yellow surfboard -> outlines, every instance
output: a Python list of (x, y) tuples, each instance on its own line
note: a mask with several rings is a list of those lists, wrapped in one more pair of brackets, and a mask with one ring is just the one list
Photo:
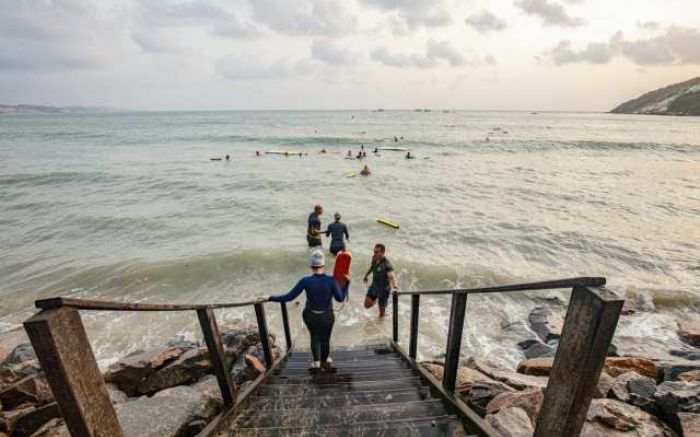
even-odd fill
[(395, 229), (399, 229), (399, 223), (394, 221), (382, 218), (378, 218), (377, 221), (378, 223), (383, 224), (387, 226), (391, 227)]
[(357, 176), (357, 172), (350, 172), (345, 176), (349, 178), (355, 177)]

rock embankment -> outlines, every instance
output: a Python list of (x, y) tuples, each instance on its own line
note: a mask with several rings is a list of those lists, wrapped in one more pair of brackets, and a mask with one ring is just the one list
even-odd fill
[[(109, 367), (104, 375), (110, 397), (125, 435), (143, 437), (183, 437), (196, 435), (222, 410), (223, 402), (206, 348), (199, 343), (174, 339), (162, 348), (133, 353)], [(22, 343), (11, 349), (0, 363), (0, 437), (61, 437), (69, 435), (51, 391), (29, 343)], [(231, 367), (235, 382), (242, 388), (264, 370), (262, 348), (256, 325), (238, 323), (219, 326), (226, 360)], [(280, 356), (272, 336), (273, 355)]]

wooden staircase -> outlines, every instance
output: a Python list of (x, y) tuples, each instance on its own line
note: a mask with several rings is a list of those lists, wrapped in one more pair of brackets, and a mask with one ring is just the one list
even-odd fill
[(252, 394), (238, 414), (223, 420), (213, 436), (248, 436), (252, 437), (285, 436), (461, 436), (466, 434), (458, 416), (452, 413), (442, 400), (431, 395), (431, 388), (392, 347), (385, 345), (372, 345), (344, 349), (332, 348), (332, 370), (310, 371), (311, 355), (308, 351), (294, 351), (274, 372), (269, 379)]

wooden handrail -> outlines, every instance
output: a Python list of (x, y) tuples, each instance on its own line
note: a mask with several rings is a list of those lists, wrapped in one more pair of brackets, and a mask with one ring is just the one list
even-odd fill
[(446, 289), (438, 290), (423, 290), (399, 291), (398, 294), (405, 295), (429, 295), (452, 294), (470, 294), (500, 292), (507, 292), (550, 289), (569, 288), (580, 286), (598, 287), (606, 284), (606, 278), (602, 277), (577, 277), (558, 280), (547, 281), (528, 283), (513, 284), (509, 285), (477, 288)]
[(195, 304), (155, 304), (131, 302), (107, 301), (79, 299), (60, 297), (54, 297), (35, 301), (35, 306), (40, 309), (51, 309), (63, 307), (68, 307), (81, 310), (98, 310), (121, 311), (194, 311), (241, 307), (254, 305), (263, 301), (261, 299), (241, 302), (231, 303)]

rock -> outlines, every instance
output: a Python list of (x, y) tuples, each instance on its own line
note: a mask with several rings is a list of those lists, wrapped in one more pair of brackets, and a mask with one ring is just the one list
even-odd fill
[(211, 371), (212, 367), (207, 348), (199, 348), (187, 350), (173, 361), (149, 375), (136, 387), (135, 393), (139, 395), (150, 394), (173, 386), (192, 383)]
[(700, 370), (700, 362), (680, 359), (674, 359), (670, 360), (663, 360), (655, 362), (660, 371), (661, 379), (664, 381), (677, 381), (680, 374), (693, 371)]
[(625, 402), (629, 402), (630, 398), (630, 392), (628, 388), (628, 381), (636, 379), (643, 378), (643, 376), (634, 371), (630, 371), (623, 374), (619, 375), (613, 379), (613, 383), (611, 388), (609, 392), (611, 398)]
[(513, 388), (500, 382), (491, 380), (489, 381), (483, 381), (465, 382), (457, 386), (456, 391), (459, 396), (464, 399), (467, 404), (478, 414), (483, 417), (486, 415), (486, 407), (492, 399), (503, 393), (516, 392)]
[(695, 382), (673, 381), (668, 381), (657, 386), (654, 399), (662, 411), (664, 420), (678, 433), (681, 434), (681, 426), (678, 414), (683, 412), (692, 413), (700, 413), (700, 383)]
[(540, 389), (532, 389), (520, 392), (508, 392), (500, 394), (490, 401), (486, 408), (487, 415), (496, 413), (507, 407), (515, 407), (522, 408), (530, 419), (532, 427), (534, 425), (544, 398), (544, 392)]
[(36, 360), (36, 355), (30, 343), (23, 343), (16, 346), (5, 358), (0, 365), (1, 366), (14, 366), (26, 361)]
[(11, 434), (15, 427), (18, 420), (25, 415), (36, 409), (36, 407), (29, 405), (24, 405), (20, 407), (12, 410), (0, 412), (0, 432), (4, 432), (8, 434)]
[(11, 434), (14, 437), (26, 437), (30, 436), (39, 430), (44, 424), (53, 419), (61, 418), (61, 415), (57, 403), (52, 403), (32, 410), (18, 419), (14, 424), (14, 428)]
[[(200, 391), (192, 387), (180, 386), (164, 390), (151, 397), (144, 397), (117, 406), (117, 415), (125, 435), (137, 437), (176, 437), (195, 434), (203, 428), (221, 409), (222, 404), (221, 399), (211, 395), (207, 390)], [(154, 417), (159, 419), (154, 421)]]
[(486, 416), (486, 422), (490, 425), (503, 437), (531, 437), (534, 433), (534, 429), (530, 419), (527, 414), (523, 409), (516, 407), (506, 407), (496, 413)]
[(528, 317), (528, 321), (531, 328), (538, 336), (545, 343), (551, 340), (555, 340), (560, 339), (564, 321), (562, 316), (556, 313), (548, 306), (536, 306), (530, 313)]
[(556, 353), (556, 347), (554, 347), (544, 343), (535, 343), (528, 348), (524, 352), (526, 359), (546, 357), (554, 357)]
[(246, 354), (244, 357), (245, 362), (248, 367), (256, 376), (262, 374), (266, 372), (266, 368), (256, 357), (252, 355)]
[(700, 381), (700, 370), (695, 370), (691, 371), (685, 372), (678, 374), (678, 380), (687, 382)]
[(130, 396), (134, 396), (139, 394), (138, 387), (151, 375), (161, 368), (175, 360), (185, 351), (180, 348), (168, 348), (144, 352), (125, 357), (110, 367), (105, 374), (105, 380), (116, 384), (119, 388)]
[(106, 385), (110, 400), (112, 404), (118, 404), (123, 403), (128, 401), (128, 397), (125, 393), (118, 389), (118, 388), (115, 384), (107, 383)]
[(680, 322), (679, 321), (677, 335), (684, 341), (691, 345), (696, 347), (700, 347), (700, 320), (688, 320)]
[(186, 335), (181, 334), (177, 334), (177, 335), (166, 342), (167, 347), (175, 348), (179, 348), (187, 350), (188, 349), (195, 349), (201, 346), (199, 342), (193, 339), (189, 339)]
[(644, 358), (630, 357), (609, 357), (605, 359), (604, 367), (604, 371), (613, 377), (616, 377), (630, 371), (635, 371), (640, 374), (651, 378), (657, 380), (659, 373), (658, 367), (650, 360)]
[(35, 432), (31, 437), (71, 437), (69, 432), (65, 423), (62, 419), (52, 419)]
[(593, 398), (607, 398), (608, 394), (613, 387), (614, 383), (614, 379), (605, 372), (601, 372), (599, 379), (593, 394)]
[(527, 359), (520, 362), (518, 366), (517, 371), (522, 374), (538, 376), (549, 376), (553, 365), (554, 358), (535, 358), (531, 359)]
[[(456, 380), (456, 386), (458, 386), (467, 383), (471, 383), (479, 381), (486, 382), (492, 381), (492, 379), (478, 371), (467, 367), (459, 367)], [(430, 362), (422, 362), (421, 365), (433, 375), (438, 381), (442, 381), (444, 365)]]
[(617, 356), (640, 357), (648, 358), (653, 361), (674, 359), (674, 356), (669, 353), (669, 348), (667, 342), (662, 341), (646, 337), (616, 336), (612, 339), (617, 350)]
[(700, 414), (696, 413), (679, 413), (678, 415), (681, 429), (683, 433), (682, 435), (687, 437), (692, 436), (700, 436)]
[(700, 360), (700, 350), (694, 348), (692, 349), (676, 349), (669, 351), (669, 354), (675, 357), (679, 357), (688, 360), (692, 361), (696, 361)]
[(28, 376), (16, 382), (3, 390), (0, 394), (0, 402), (4, 409), (13, 409), (23, 404), (37, 405), (39, 406), (47, 404), (53, 401), (53, 395), (43, 374)]
[(611, 398), (636, 406), (653, 415), (658, 415), (660, 411), (654, 399), (654, 395), (656, 388), (656, 382), (650, 378), (641, 375), (636, 372), (632, 371), (618, 376), (614, 380), (613, 385), (609, 393)]
[(548, 377), (526, 375), (513, 372), (499, 371), (494, 371), (491, 377), (495, 380), (506, 384), (518, 390), (522, 390), (536, 388), (546, 388), (548, 381)]
[(582, 437), (626, 437), (630, 436), (649, 437), (671, 437), (675, 434), (656, 417), (635, 407), (613, 399), (594, 399), (591, 403), (581, 434)]

